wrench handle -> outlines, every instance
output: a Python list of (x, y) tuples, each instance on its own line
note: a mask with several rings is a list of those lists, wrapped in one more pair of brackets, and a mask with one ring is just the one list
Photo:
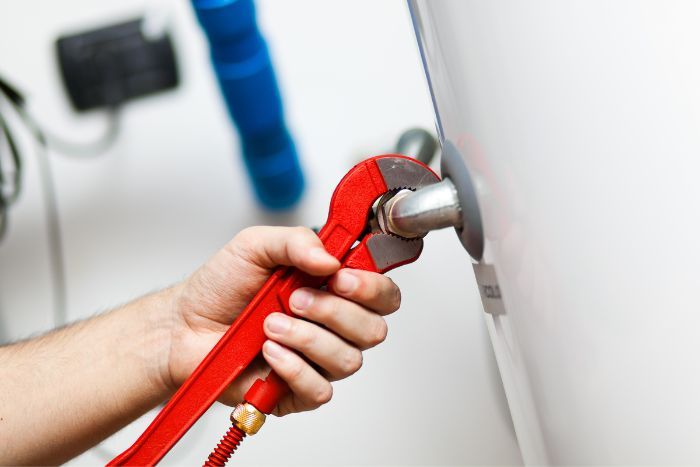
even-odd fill
[[(283, 267), (276, 270), (219, 341), (163, 408), (146, 430), (132, 446), (111, 461), (108, 465), (155, 465), (222, 394), (260, 352), (265, 339), (263, 324), (266, 317), (275, 311), (292, 315), (288, 304), (291, 293), (299, 287), (320, 287), (328, 278), (311, 276), (294, 268)], [(346, 254), (359, 234), (336, 222), (328, 222), (318, 234), (328, 252), (340, 260)], [(282, 381), (277, 377), (273, 381)]]

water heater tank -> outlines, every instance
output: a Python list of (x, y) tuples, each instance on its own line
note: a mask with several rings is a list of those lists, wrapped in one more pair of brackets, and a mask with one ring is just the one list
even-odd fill
[(483, 224), (483, 249), (474, 266), (484, 305), (484, 312), (523, 456), (528, 464), (700, 464), (700, 128), (700, 2), (661, 0), (532, 0), (524, 3), (487, 0), (411, 0), (409, 4), (433, 97), (441, 143), (449, 161), (469, 171)]

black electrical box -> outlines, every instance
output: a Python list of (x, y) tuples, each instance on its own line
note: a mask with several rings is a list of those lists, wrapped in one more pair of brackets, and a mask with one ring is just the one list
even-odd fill
[(93, 30), (61, 37), (56, 42), (56, 50), (63, 81), (73, 106), (77, 111), (84, 111), (100, 108), (114, 108), (128, 100), (176, 87), (179, 81), (176, 59), (171, 39), (168, 33), (164, 32), (155, 38), (146, 37), (142, 30), (142, 19), (137, 19)]

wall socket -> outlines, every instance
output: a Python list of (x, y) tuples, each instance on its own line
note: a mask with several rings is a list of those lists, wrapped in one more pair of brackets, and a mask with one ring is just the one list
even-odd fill
[(74, 108), (80, 112), (101, 108), (114, 108), (129, 100), (176, 87), (179, 82), (179, 77), (174, 49), (170, 35), (166, 32), (155, 38), (145, 36), (142, 29), (143, 19), (137, 19), (62, 37), (56, 40), (57, 57), (64, 85)]

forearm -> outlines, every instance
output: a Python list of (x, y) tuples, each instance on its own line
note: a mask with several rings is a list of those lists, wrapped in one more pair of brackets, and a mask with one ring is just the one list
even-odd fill
[(63, 462), (82, 452), (127, 424), (168, 397), (168, 386), (163, 376), (170, 347), (170, 331), (174, 314), (170, 289), (147, 296), (107, 313), (33, 339), (0, 348), (0, 464), (42, 464)]

